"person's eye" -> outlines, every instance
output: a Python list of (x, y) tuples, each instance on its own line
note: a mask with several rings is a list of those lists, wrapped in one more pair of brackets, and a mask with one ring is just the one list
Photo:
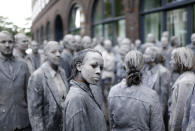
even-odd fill
[(90, 65), (93, 67), (91, 68), (96, 68), (98, 66), (95, 64)]
[(57, 52), (55, 51), (50, 52), (54, 54)]
[(12, 44), (14, 42), (11, 40), (9, 40), (8, 43)]
[(100, 66), (100, 70), (103, 70), (103, 66)]

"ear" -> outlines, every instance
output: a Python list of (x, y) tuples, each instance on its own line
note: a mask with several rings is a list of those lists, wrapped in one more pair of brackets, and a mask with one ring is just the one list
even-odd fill
[(81, 71), (82, 67), (82, 65), (79, 61), (76, 65), (77, 70), (80, 71)]

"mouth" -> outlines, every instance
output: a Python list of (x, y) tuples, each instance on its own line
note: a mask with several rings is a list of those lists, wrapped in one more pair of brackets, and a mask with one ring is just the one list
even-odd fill
[(95, 77), (93, 78), (95, 81), (99, 81), (100, 77)]

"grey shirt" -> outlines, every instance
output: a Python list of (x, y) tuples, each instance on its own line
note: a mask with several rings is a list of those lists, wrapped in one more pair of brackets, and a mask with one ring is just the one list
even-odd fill
[(162, 116), (162, 112), (158, 96), (155, 91), (151, 90), (153, 89), (143, 87), (143, 85), (127, 87), (125, 79), (118, 84), (111, 88), (108, 98), (108, 101), (109, 113), (111, 130), (114, 131), (135, 131), (133, 130), (140, 131), (164, 131), (164, 125)]
[(71, 80), (71, 86), (66, 99), (65, 102), (64, 124), (64, 131), (107, 131), (105, 117), (100, 105), (98, 103), (92, 93), (89, 87), (83, 83), (77, 82), (73, 80)]

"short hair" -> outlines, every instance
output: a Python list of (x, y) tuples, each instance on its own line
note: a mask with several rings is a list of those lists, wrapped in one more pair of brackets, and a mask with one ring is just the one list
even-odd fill
[(147, 47), (145, 51), (146, 53), (147, 50), (151, 50), (152, 52), (152, 57), (154, 57), (154, 62), (157, 63), (164, 63), (165, 61), (165, 59), (162, 53), (162, 51), (159, 47), (153, 46), (149, 46), (151, 47)]
[(76, 65), (80, 63), (81, 64), (82, 64), (85, 57), (87, 53), (92, 52), (94, 52), (100, 54), (102, 57), (102, 55), (99, 51), (95, 49), (94, 49), (89, 48), (82, 50), (78, 52), (77, 53), (74, 57), (71, 65), (72, 69), (72, 78), (73, 78), (77, 75), (78, 71), (76, 67), (78, 66)]
[(143, 54), (140, 52), (136, 50), (131, 50), (133, 51), (128, 52), (126, 56), (125, 55), (125, 59), (126, 75), (127, 73), (126, 78), (126, 82), (128, 86), (135, 85), (136, 85), (140, 84), (142, 79), (140, 78), (142, 78), (141, 69), (142, 69), (144, 65), (144, 61)]
[(183, 72), (184, 71), (190, 71), (194, 68), (194, 64), (195, 60), (194, 61), (195, 57), (194, 59), (194, 53), (190, 48), (184, 47), (179, 47), (181, 48), (177, 48), (173, 50), (171, 54), (175, 60), (177, 67), (178, 65), (179, 70)]
[(17, 33), (15, 36), (16, 43), (21, 37), (28, 37), (23, 33)]
[(51, 47), (57, 44), (57, 45), (61, 46), (60, 45), (57, 41), (49, 41), (44, 47), (44, 51), (46, 55), (46, 51), (47, 53)]
[(3, 34), (10, 36), (13, 40), (15, 40), (13, 34), (7, 31), (4, 30), (0, 32), (0, 35)]

